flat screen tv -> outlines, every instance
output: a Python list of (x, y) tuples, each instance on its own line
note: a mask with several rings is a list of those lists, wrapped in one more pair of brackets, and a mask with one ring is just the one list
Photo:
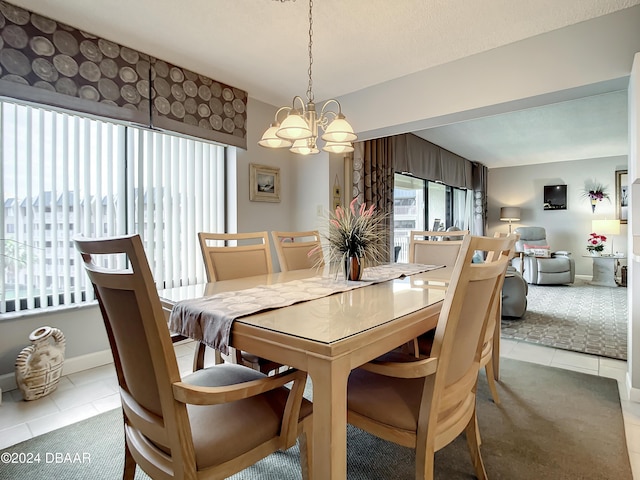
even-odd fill
[(544, 187), (544, 210), (567, 210), (567, 185), (549, 185)]

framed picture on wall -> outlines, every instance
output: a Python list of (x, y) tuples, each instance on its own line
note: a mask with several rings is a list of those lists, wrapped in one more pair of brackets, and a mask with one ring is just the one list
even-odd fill
[(250, 164), (250, 201), (271, 202), (280, 202), (280, 169), (264, 165), (254, 164)]
[(548, 185), (544, 187), (544, 210), (567, 210), (567, 185)]
[(626, 224), (628, 219), (628, 174), (627, 170), (620, 170), (615, 172), (616, 174), (616, 206), (617, 216), (621, 223), (622, 224)]

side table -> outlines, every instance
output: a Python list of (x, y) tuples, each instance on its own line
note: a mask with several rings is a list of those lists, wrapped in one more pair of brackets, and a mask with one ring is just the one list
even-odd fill
[(590, 284), (599, 286), (616, 287), (618, 286), (615, 275), (617, 262), (622, 259), (627, 258), (623, 256), (614, 256), (610, 255), (598, 256), (594, 256), (584, 255), (584, 257), (592, 258), (593, 262), (593, 275)]

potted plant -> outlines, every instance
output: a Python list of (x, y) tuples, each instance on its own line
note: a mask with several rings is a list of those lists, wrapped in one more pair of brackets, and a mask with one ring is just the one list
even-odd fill
[(604, 250), (604, 241), (606, 243), (607, 237), (603, 235), (599, 235), (596, 233), (591, 233), (587, 241), (587, 249), (592, 256), (600, 256), (602, 251)]

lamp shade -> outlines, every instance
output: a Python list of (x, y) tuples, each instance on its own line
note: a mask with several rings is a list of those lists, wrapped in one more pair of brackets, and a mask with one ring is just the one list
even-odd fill
[(277, 131), (276, 135), (281, 138), (294, 141), (312, 137), (312, 133), (307, 122), (299, 112), (293, 110), (285, 119), (282, 123), (279, 130)]
[(326, 141), (340, 143), (347, 142), (351, 142), (357, 139), (352, 127), (346, 120), (342, 114), (339, 114), (327, 127), (324, 134), (322, 135), (322, 139)]
[(502, 207), (500, 210), (500, 221), (520, 221), (521, 210), (519, 207)]
[(291, 141), (278, 137), (276, 133), (280, 127), (279, 124), (272, 124), (265, 132), (262, 137), (258, 144), (264, 147), (271, 148), (278, 148), (289, 147), (293, 144)]
[(592, 220), (592, 232), (600, 234), (619, 235), (621, 229), (620, 225), (620, 220)]

